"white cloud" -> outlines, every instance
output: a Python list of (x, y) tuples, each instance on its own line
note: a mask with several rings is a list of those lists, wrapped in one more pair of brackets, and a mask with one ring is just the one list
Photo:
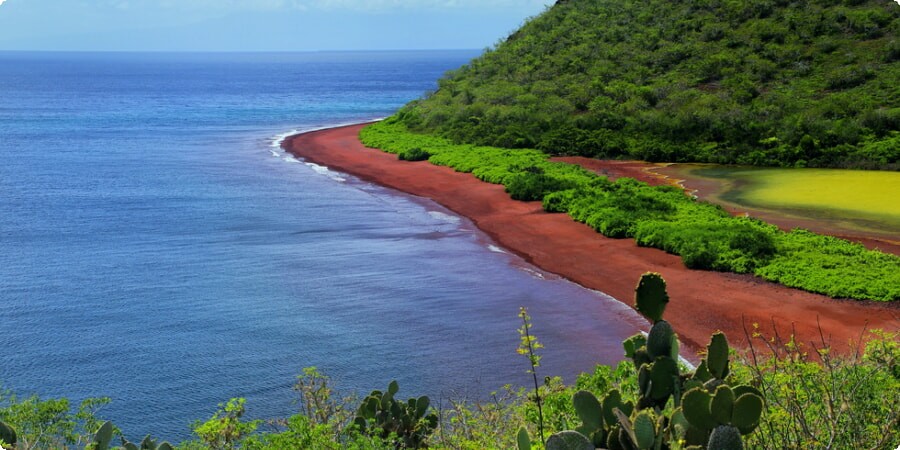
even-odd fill
[[(5, 1), (6, 0), (0, 0), (0, 5), (2, 5)], [(900, 0), (897, 0), (899, 1), (900, 1)]]

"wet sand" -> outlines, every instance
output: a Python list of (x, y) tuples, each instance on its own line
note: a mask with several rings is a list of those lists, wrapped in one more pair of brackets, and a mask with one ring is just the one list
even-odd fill
[[(900, 305), (835, 299), (781, 286), (746, 275), (688, 270), (678, 257), (659, 250), (637, 247), (632, 240), (609, 239), (563, 214), (551, 214), (543, 211), (540, 202), (521, 202), (510, 199), (502, 186), (485, 183), (470, 175), (428, 163), (399, 161), (395, 155), (367, 148), (358, 140), (358, 132), (365, 125), (353, 125), (297, 135), (284, 140), (283, 148), (298, 157), (407, 193), (428, 198), (469, 219), (498, 244), (544, 270), (557, 274), (586, 287), (604, 292), (630, 305), (633, 301), (634, 288), (641, 274), (658, 271), (666, 278), (671, 299), (666, 314), (687, 348), (698, 350), (708, 342), (710, 334), (718, 329), (726, 332), (731, 344), (746, 347), (744, 329), (757, 322), (769, 335), (775, 326), (783, 336), (795, 332), (800, 343), (821, 342), (819, 327), (836, 350), (844, 352), (855, 349), (851, 344), (859, 339), (865, 329), (900, 330)], [(624, 163), (620, 168), (623, 173), (644, 170)]]

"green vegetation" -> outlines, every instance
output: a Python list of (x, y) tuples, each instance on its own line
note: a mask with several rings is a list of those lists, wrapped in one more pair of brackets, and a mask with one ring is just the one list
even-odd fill
[(455, 144), (443, 138), (409, 132), (397, 119), (390, 119), (364, 128), (359, 137), (366, 145), (398, 154), (412, 148), (422, 148), (431, 155), (429, 161), (434, 164), (449, 166), (460, 172), (469, 172), (484, 181), (503, 185), (515, 200), (543, 200), (544, 209), (550, 212), (564, 212), (611, 238), (634, 238), (638, 245), (658, 248), (680, 256), (688, 268), (753, 274), (788, 286), (837, 297), (889, 301), (900, 299), (900, 258), (839, 239), (797, 229), (786, 233), (769, 224), (748, 217), (733, 217), (721, 208), (708, 203), (694, 201), (674, 187), (652, 187), (632, 179), (624, 178), (615, 182), (575, 165), (548, 161), (548, 156), (537, 150), (501, 148)]
[[(486, 401), (448, 400), (436, 410), (425, 397), (401, 402), (393, 399), (400, 388), (393, 382), (385, 393), (376, 391), (361, 401), (352, 396), (339, 398), (330, 379), (313, 368), (305, 369), (295, 385), (300, 411), (291, 417), (263, 422), (244, 420), (245, 400), (233, 399), (221, 407), (208, 421), (193, 425), (194, 439), (178, 444), (179, 450), (264, 449), (342, 449), (365, 450), (408, 448), (462, 449), (543, 449), (593, 448), (599, 441), (611, 449), (673, 449), (734, 448), (765, 449), (894, 448), (900, 443), (900, 342), (897, 335), (875, 332), (862, 351), (846, 357), (833, 357), (824, 341), (807, 347), (778, 335), (764, 337), (756, 327), (746, 334), (752, 345), (745, 354), (734, 353), (721, 333), (714, 334), (698, 367), (693, 372), (676, 362), (678, 340), (670, 325), (662, 319), (667, 299), (664, 280), (656, 274), (644, 274), (636, 292), (636, 308), (654, 323), (648, 336), (636, 335), (623, 342), (627, 359), (615, 367), (597, 366), (593, 372), (580, 374), (574, 384), (566, 387), (558, 377), (548, 377), (533, 391), (506, 387)], [(129, 444), (110, 423), (97, 420), (98, 411), (109, 399), (88, 399), (74, 413), (67, 400), (22, 399), (6, 393), (0, 399), (0, 445), (8, 449), (105, 449), (121, 440), (123, 448), (164, 449), (170, 446), (147, 438), (140, 444)], [(541, 427), (552, 434), (545, 443), (531, 441)], [(536, 398), (542, 399), (543, 415), (539, 415)]]
[(412, 130), (430, 132), (456, 142), (512, 148), (535, 148), (554, 154), (680, 162), (699, 162), (775, 166), (844, 167), (897, 169), (900, 162), (900, 46), (900, 4), (886, 0), (748, 0), (652, 1), (562, 0), (480, 57), (443, 77), (436, 92), (403, 108), (396, 116)]

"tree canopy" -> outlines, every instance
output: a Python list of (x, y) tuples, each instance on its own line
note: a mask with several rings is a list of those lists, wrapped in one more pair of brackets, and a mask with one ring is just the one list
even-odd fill
[(898, 169), (900, 158), (900, 5), (891, 0), (568, 0), (552, 6), (478, 58), (441, 78), (437, 91), (404, 107), (396, 116), (412, 130), (434, 133), (458, 142), (513, 148), (536, 148), (549, 153), (611, 158), (634, 158), (654, 161), (732, 163), (756, 165)]

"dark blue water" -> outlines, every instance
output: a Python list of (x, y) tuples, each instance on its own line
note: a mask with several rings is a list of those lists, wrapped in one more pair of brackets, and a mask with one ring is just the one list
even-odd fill
[(346, 392), (383, 388), (393, 377), (400, 381), (402, 395), (483, 394), (507, 383), (526, 384), (527, 361), (516, 354), (519, 305), (529, 307), (538, 337), (545, 343), (543, 375), (558, 374), (570, 380), (580, 371), (621, 358), (620, 341), (634, 331), (635, 316), (607, 297), (540, 272), (496, 248), (470, 224), (426, 200), (401, 195), (288, 157), (277, 149), (277, 134), (382, 117), (431, 88), (442, 73), (467, 61), (474, 52), (405, 52), (393, 53), (229, 54), (104, 54), (0, 53), (0, 385), (23, 395), (113, 398), (102, 413), (134, 438), (149, 433), (176, 441), (188, 436), (191, 421), (210, 417), (218, 403), (237, 396), (247, 397), (249, 417), (285, 416), (296, 410), (290, 386), (303, 367), (314, 366), (331, 375)]

